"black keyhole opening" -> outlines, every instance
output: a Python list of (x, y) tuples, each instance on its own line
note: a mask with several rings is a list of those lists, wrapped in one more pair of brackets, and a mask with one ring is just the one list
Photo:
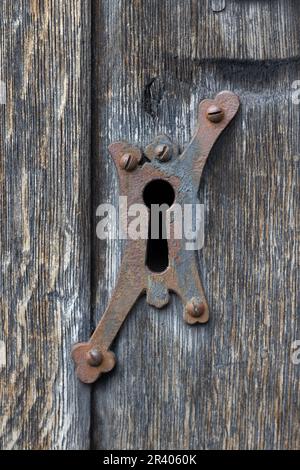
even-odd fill
[(167, 181), (158, 179), (159, 180), (154, 180), (147, 184), (143, 193), (143, 198), (146, 205), (150, 210), (150, 215), (146, 256), (146, 266), (153, 272), (161, 272), (165, 271), (169, 264), (169, 258), (168, 241), (163, 235), (165, 232), (164, 227), (166, 222), (165, 217), (165, 212), (159, 212), (159, 239), (151, 239), (151, 205), (156, 204), (160, 205), (165, 204), (170, 207), (173, 203), (175, 198), (175, 193), (173, 187)]

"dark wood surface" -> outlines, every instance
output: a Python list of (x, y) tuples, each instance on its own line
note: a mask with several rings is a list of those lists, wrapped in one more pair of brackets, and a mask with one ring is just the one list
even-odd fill
[[(299, 127), (300, 107), (292, 104), (292, 81), (300, 79), (300, 3), (295, 0), (226, 0), (225, 10), (215, 13), (210, 0), (84, 0), (13, 2), (5, 0), (0, 4), (0, 79), (6, 83), (7, 105), (0, 105), (0, 311), (0, 397), (1, 401), (0, 448), (189, 449), (300, 448), (300, 367), (291, 363), (292, 342), (300, 338), (298, 291), (299, 281)], [(86, 341), (104, 311), (115, 283), (123, 249), (117, 240), (101, 241), (96, 238), (96, 207), (101, 203), (118, 201), (117, 175), (107, 150), (108, 144), (121, 138), (144, 146), (163, 131), (184, 147), (193, 133), (198, 102), (225, 89), (234, 90), (241, 98), (241, 110), (212, 151), (205, 169), (199, 195), (205, 206), (205, 246), (199, 253), (199, 268), (212, 315), (208, 325), (192, 327), (183, 323), (181, 302), (173, 295), (169, 306), (161, 311), (149, 307), (143, 298), (135, 305), (113, 347), (118, 359), (117, 368), (93, 386), (82, 386), (76, 379), (69, 354), (72, 342)]]
[(33, 1), (13, 2), (6, 0), (0, 3), (0, 78), (6, 83), (7, 105), (0, 105), (0, 156), (0, 313), (1, 367), (0, 390), (1, 410), (0, 447), (5, 449), (72, 448), (89, 448), (90, 389), (79, 384), (74, 374), (70, 353), (72, 343), (89, 334), (90, 302), (90, 212), (90, 104), (90, 12), (85, 1)]
[[(207, 163), (200, 190), (200, 199), (205, 205), (205, 246), (199, 254), (199, 267), (211, 310), (211, 320), (206, 326), (190, 327), (182, 321), (182, 303), (173, 296), (169, 307), (161, 311), (148, 306), (143, 298), (135, 306), (114, 345), (118, 361), (116, 369), (96, 384), (92, 393), (92, 447), (109, 449), (300, 448), (299, 386), (300, 368), (291, 363), (292, 341), (300, 336), (296, 305), (298, 255), (296, 241), (296, 228), (299, 223), (299, 108), (291, 102), (291, 83), (300, 77), (299, 27), (300, 4), (294, 1), (227, 1), (224, 12), (214, 13), (209, 1), (154, 0), (94, 2), (93, 53), (94, 57), (93, 164), (93, 215), (99, 202), (114, 202), (118, 195), (116, 173), (107, 151), (109, 142), (121, 139), (144, 145), (164, 131), (184, 147), (193, 132), (198, 102), (224, 89), (234, 90), (241, 98), (241, 111), (215, 147)], [(115, 282), (120, 260), (120, 244), (112, 240), (106, 244), (93, 237), (93, 316), (95, 325), (104, 310)]]

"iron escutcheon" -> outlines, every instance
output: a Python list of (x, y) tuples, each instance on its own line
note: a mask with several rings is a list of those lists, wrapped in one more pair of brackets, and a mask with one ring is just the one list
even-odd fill
[[(170, 291), (174, 292), (182, 299), (184, 320), (191, 325), (206, 323), (209, 318), (209, 309), (198, 271), (196, 253), (185, 249), (184, 240), (172, 238), (173, 229), (171, 220), (168, 267), (162, 272), (151, 272), (145, 263), (147, 243), (144, 239), (128, 240), (120, 269), (116, 286), (108, 306), (90, 340), (85, 343), (78, 343), (73, 347), (72, 354), (79, 379), (86, 383), (93, 383), (104, 373), (113, 369), (116, 361), (115, 356), (110, 347), (128, 314), (138, 298), (145, 293), (148, 304), (161, 308), (168, 304)], [(117, 169), (120, 187), (120, 194), (128, 197), (128, 205), (137, 203), (144, 204), (143, 195), (146, 185), (155, 180), (162, 180), (170, 184), (174, 191), (174, 202), (181, 205), (198, 203), (197, 195), (204, 166), (212, 147), (222, 132), (237, 113), (239, 106), (239, 99), (233, 92), (223, 91), (216, 96), (214, 100), (206, 99), (200, 103), (198, 113), (198, 123), (196, 131), (191, 141), (181, 154), (178, 147), (170, 138), (164, 135), (159, 136), (142, 151), (139, 147), (123, 142), (117, 142), (110, 145), (109, 150)]]

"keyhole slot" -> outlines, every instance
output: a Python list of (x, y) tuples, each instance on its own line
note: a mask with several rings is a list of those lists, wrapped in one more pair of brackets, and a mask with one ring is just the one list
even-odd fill
[(155, 204), (160, 206), (165, 204), (169, 207), (173, 204), (175, 197), (175, 193), (171, 184), (164, 180), (157, 179), (159, 180), (154, 180), (147, 184), (143, 193), (143, 198), (146, 206), (150, 209), (149, 214), (149, 222), (148, 237), (146, 255), (146, 265), (150, 271), (159, 273), (165, 271), (169, 264), (169, 257), (168, 242), (164, 235), (166, 234), (166, 215), (165, 211), (159, 211), (159, 218), (156, 222), (159, 224), (158, 231), (158, 239), (151, 238), (151, 227), (154, 222), (151, 218), (151, 206)]

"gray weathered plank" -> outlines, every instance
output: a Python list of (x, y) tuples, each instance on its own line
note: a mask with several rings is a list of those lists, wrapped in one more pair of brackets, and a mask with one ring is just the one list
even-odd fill
[[(162, 311), (150, 308), (142, 298), (131, 313), (114, 345), (118, 361), (116, 369), (96, 384), (92, 401), (93, 425), (93, 447), (111, 449), (292, 448), (300, 448), (300, 367), (291, 362), (292, 341), (300, 337), (299, 313), (296, 309), (296, 294), (299, 283), (299, 240), (295, 237), (299, 223), (299, 108), (291, 103), (291, 84), (300, 74), (298, 17), (300, 13), (300, 3), (295, 1), (226, 1), (225, 11), (213, 13), (210, 2), (171, 0), (104, 1), (96, 0), (94, 4), (94, 49), (93, 202), (93, 221), (96, 226), (95, 208), (100, 202), (115, 202), (118, 195), (116, 175), (106, 147), (112, 141), (124, 139), (145, 145), (158, 133), (165, 132), (184, 145), (190, 138), (195, 122), (197, 103), (223, 89), (231, 89), (241, 96), (242, 106), (239, 115), (214, 149), (206, 167), (199, 195), (206, 208), (206, 243), (199, 257), (199, 266), (211, 311), (211, 321), (203, 327), (189, 327), (182, 322), (182, 305), (173, 297), (169, 307)], [(119, 241), (100, 242), (94, 235), (93, 302), (95, 324), (103, 312), (115, 282), (121, 255)]]
[(0, 3), (0, 77), (6, 84), (7, 104), (0, 106), (1, 151), (0, 155), (0, 306), (1, 381), (0, 386), (1, 412), (0, 435), (0, 447), (6, 449), (65, 449), (89, 447), (90, 391), (76, 380), (70, 355), (71, 344), (89, 333), (90, 300), (89, 185), (89, 143), (90, 37), (90, 4), (83, 0), (70, 0), (59, 2), (54, 0), (13, 2), (5, 0)]

